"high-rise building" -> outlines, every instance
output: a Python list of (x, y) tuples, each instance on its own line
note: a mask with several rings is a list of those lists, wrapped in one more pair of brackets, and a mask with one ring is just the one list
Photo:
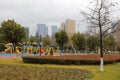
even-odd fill
[(66, 31), (65, 24), (65, 22), (62, 22), (61, 25), (61, 30), (62, 30)]
[(61, 30), (61, 28), (58, 28), (58, 32), (62, 31)]
[(63, 30), (67, 33), (68, 37), (72, 37), (75, 32), (75, 21), (71, 19), (67, 19), (66, 21), (61, 23), (61, 29)]
[(29, 28), (28, 27), (24, 27), (27, 39), (28, 37), (29, 39)]
[(46, 26), (46, 35), (48, 35), (48, 26)]
[(53, 36), (56, 32), (58, 32), (57, 26), (55, 25), (51, 27), (51, 30)]
[(40, 36), (45, 37), (48, 33), (48, 29), (46, 25), (47, 24), (37, 24), (37, 32), (39, 36), (42, 35)]
[(66, 31), (69, 37), (73, 36), (73, 35), (75, 32), (75, 21), (70, 19), (67, 19), (66, 22)]

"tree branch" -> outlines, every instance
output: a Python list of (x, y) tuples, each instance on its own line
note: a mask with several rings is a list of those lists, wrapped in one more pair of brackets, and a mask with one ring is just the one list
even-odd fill
[[(105, 36), (109, 35), (118, 31), (118, 30), (120, 30), (120, 29), (117, 29), (118, 28), (114, 29), (119, 24), (120, 21), (118, 21), (116, 24), (111, 27), (107, 28), (103, 33), (103, 37), (104, 35), (108, 30), (112, 29), (112, 32), (109, 33), (107, 34)], [(114, 30), (113, 29), (114, 29)]]

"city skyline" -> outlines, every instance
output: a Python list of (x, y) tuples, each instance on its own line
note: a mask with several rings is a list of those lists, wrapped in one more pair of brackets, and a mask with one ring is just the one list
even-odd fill
[[(86, 31), (86, 24), (80, 22), (83, 20), (83, 16), (79, 14), (81, 9), (85, 10), (87, 8), (84, 6), (89, 6), (89, 4), (91, 0), (35, 0), (37, 1), (29, 0), (22, 1), (20, 0), (0, 0), (0, 23), (4, 21), (4, 20), (13, 19), (18, 23), (25, 27), (29, 27), (30, 33), (30, 35), (35, 35), (36, 33), (36, 24), (41, 23), (46, 23), (48, 27), (48, 29), (51, 30), (51, 26), (53, 25), (57, 25), (59, 29), (60, 25), (60, 23), (67, 19), (72, 19), (76, 21), (76, 29), (82, 32)], [(118, 13), (115, 13), (115, 16), (120, 16)], [(119, 5), (120, 0), (114, 0), (117, 1)], [(49, 32), (50, 35), (50, 31)]]
[[(82, 3), (84, 5), (87, 4), (89, 0), (79, 0), (81, 1), (77, 0), (76, 1), (74, 0), (35, 0), (37, 1), (29, 0), (30, 1), (26, 0), (24, 1), (18, 0), (0, 0), (0, 23), (4, 20), (13, 19), (18, 23), (25, 27), (29, 27), (30, 33), (30, 35), (35, 35), (36, 33), (36, 24), (41, 23), (46, 23), (48, 27), (49, 30), (51, 30), (51, 26), (53, 25), (57, 25), (59, 29), (60, 25), (60, 23), (65, 20), (69, 18), (72, 19), (76, 20), (79, 24), (81, 18), (80, 13), (79, 15), (80, 11), (81, 10), (79, 10), (81, 6)], [(81, 32), (83, 28), (78, 27), (81, 29)], [(84, 4), (83, 3), (84, 1)]]
[[(44, 38), (45, 34), (47, 35), (48, 34), (50, 36), (54, 35), (55, 33), (59, 31), (59, 29), (61, 30), (66, 30), (64, 31), (68, 34), (69, 38), (71, 34), (71, 37), (75, 32), (76, 34), (76, 21), (72, 19), (67, 19), (65, 20), (63, 21), (65, 22), (61, 22), (61, 24), (59, 28), (57, 27), (59, 26), (55, 25), (47, 26), (47, 24), (43, 23), (39, 23), (37, 24), (37, 28), (36, 33), (38, 33), (38, 35), (42, 35)], [(48, 29), (49, 27), (49, 31)], [(62, 26), (62, 24), (63, 24), (63, 25)], [(64, 26), (64, 29), (63, 28)]]

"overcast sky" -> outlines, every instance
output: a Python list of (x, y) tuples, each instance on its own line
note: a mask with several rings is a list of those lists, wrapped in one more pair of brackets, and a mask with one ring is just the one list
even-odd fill
[(0, 24), (3, 20), (12, 19), (13, 19), (18, 23), (26, 27), (29, 27), (30, 29), (30, 35), (35, 35), (36, 31), (36, 25), (39, 23), (45, 23), (49, 28), (50, 30), (50, 26), (55, 25), (59, 26), (60, 28), (60, 23), (64, 21), (69, 18), (70, 19), (72, 19), (76, 21), (77, 30), (80, 30), (82, 32), (86, 30), (85, 26), (79, 26), (78, 28), (78, 23), (80, 22), (82, 17), (81, 16), (79, 13), (80, 13), (80, 9), (82, 8), (82, 5), (86, 5), (86, 7), (89, 3), (89, 0), (0, 0)]

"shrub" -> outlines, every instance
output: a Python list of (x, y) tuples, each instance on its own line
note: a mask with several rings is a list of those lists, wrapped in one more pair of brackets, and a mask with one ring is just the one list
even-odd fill
[(89, 71), (88, 70), (76, 69), (60, 68), (50, 68), (36, 67), (26, 66), (22, 66), (6, 65), (2, 65), (1, 63), (0, 68), (0, 80), (71, 80), (69, 79), (75, 80), (79, 80), (83, 79), (85, 80), (87, 78), (92, 78), (93, 76), (93, 74)]
[[(100, 63), (100, 59), (99, 55), (64, 55), (62, 56), (35, 56), (23, 57), (23, 62), (27, 63), (31, 63), (46, 64), (58, 64), (69, 65), (73, 64), (78, 65), (99, 65)], [(112, 55), (108, 54), (110, 55), (104, 55), (104, 64), (110, 64), (118, 62), (120, 62), (120, 55)]]

